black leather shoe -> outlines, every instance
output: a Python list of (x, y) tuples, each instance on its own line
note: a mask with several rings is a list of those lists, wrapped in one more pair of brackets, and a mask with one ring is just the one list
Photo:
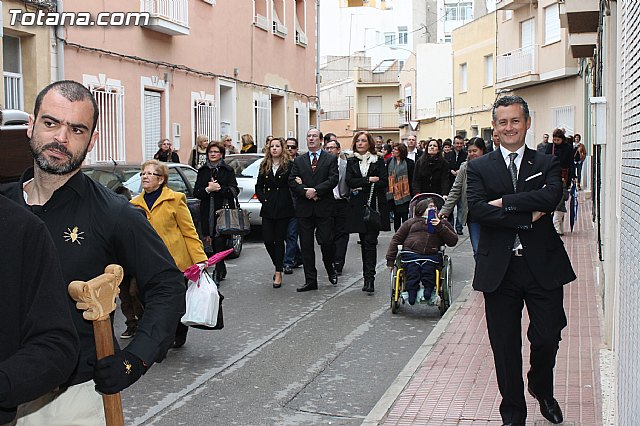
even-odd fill
[(288, 274), (293, 274), (293, 272), (292, 267), (288, 266), (284, 266), (283, 270), (284, 274), (290, 275)]
[(334, 266), (335, 270), (337, 274), (337, 275), (341, 275), (343, 270), (343, 265), (339, 263), (335, 263)]
[(456, 231), (457, 235), (463, 235), (463, 231), (462, 230), (458, 230)]
[(335, 272), (331, 273), (333, 274), (329, 274), (329, 280), (334, 286), (337, 285), (338, 281), (338, 274)]
[(305, 284), (305, 285), (296, 289), (297, 292), (305, 292), (318, 289), (317, 284)]
[(561, 409), (556, 399), (552, 397), (553, 398), (548, 399), (538, 398), (529, 386), (527, 391), (539, 402), (540, 406), (540, 412), (545, 419), (554, 424), (558, 424), (563, 422), (563, 417)]
[(368, 281), (365, 280), (363, 284), (362, 291), (367, 291), (369, 285)]
[(503, 426), (525, 426), (525, 423), (521, 422), (511, 422), (507, 423), (504, 423)]
[(366, 292), (370, 294), (374, 293), (374, 280), (370, 281), (367, 287), (367, 288)]

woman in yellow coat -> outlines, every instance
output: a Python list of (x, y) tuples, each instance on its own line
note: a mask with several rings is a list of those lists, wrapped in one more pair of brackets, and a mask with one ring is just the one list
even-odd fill
[[(202, 243), (199, 238), (186, 203), (186, 195), (169, 189), (166, 185), (169, 173), (167, 165), (157, 160), (149, 160), (142, 164), (141, 180), (143, 192), (130, 202), (134, 205), (142, 209), (153, 227), (164, 242), (179, 269), (183, 271), (194, 264), (207, 262), (207, 258)], [(188, 327), (179, 323), (177, 328), (173, 347), (182, 347), (186, 341)]]

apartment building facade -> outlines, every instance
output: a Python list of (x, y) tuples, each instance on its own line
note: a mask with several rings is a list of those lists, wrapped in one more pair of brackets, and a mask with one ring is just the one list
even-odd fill
[(36, 14), (38, 10), (47, 11), (55, 10), (54, 2), (5, 0), (0, 3), (0, 10), (2, 21), (2, 54), (0, 58), (2, 62), (3, 76), (3, 84), (0, 88), (2, 103), (2, 108), (24, 110), (31, 113), (38, 91), (52, 80), (57, 73), (55, 42), (52, 28), (45, 26), (23, 25), (19, 23), (12, 25), (12, 11), (28, 11)]
[(487, 141), (491, 139), (492, 134), (491, 113), (493, 104), (495, 100), (495, 76), (496, 26), (495, 11), (475, 20), (453, 31), (452, 46), (453, 60), (453, 126), (456, 135), (461, 135), (466, 138), (480, 137)]
[(587, 88), (585, 81), (585, 62), (571, 55), (567, 31), (560, 26), (559, 0), (500, 0), (496, 3), (497, 35), (496, 79), (495, 87), (498, 94), (511, 93), (522, 96), (529, 104), (533, 124), (527, 135), (527, 145), (534, 148), (542, 139), (544, 133), (550, 134), (556, 128), (564, 128), (569, 136), (578, 133), (583, 134), (585, 129), (584, 117)]
[(237, 2), (206, 0), (144, 0), (137, 2), (118, 0), (98, 4), (76, 0), (66, 0), (64, 11), (89, 12), (94, 16), (100, 12), (147, 12), (151, 18), (148, 22), (120, 27), (87, 27), (69, 26), (65, 28), (64, 77), (82, 82), (93, 92), (100, 106), (101, 116), (98, 125), (100, 140), (89, 158), (91, 162), (119, 161), (137, 163), (151, 158), (158, 149), (158, 141), (163, 138), (171, 139), (183, 162), (187, 161), (198, 134), (205, 134), (213, 141), (230, 134), (237, 146), (241, 134), (250, 133), (262, 149), (267, 135), (304, 137), (309, 126), (316, 123), (316, 2), (309, 0), (256, 0)]

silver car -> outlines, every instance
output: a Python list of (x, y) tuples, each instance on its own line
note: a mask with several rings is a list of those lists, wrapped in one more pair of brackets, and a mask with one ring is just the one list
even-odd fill
[(265, 154), (232, 154), (226, 156), (224, 160), (227, 165), (234, 169), (236, 178), (240, 191), (238, 198), (241, 206), (249, 214), (250, 224), (253, 226), (262, 226), (260, 214), (261, 204), (255, 193), (255, 187), (259, 171), (260, 164)]

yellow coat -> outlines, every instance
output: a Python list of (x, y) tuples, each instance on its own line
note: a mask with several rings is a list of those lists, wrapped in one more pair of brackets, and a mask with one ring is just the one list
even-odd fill
[(198, 236), (189, 210), (186, 203), (186, 195), (169, 189), (165, 185), (160, 196), (150, 210), (143, 198), (144, 192), (130, 201), (133, 205), (145, 211), (148, 220), (166, 245), (178, 268), (182, 271), (194, 264), (203, 262), (207, 260), (203, 245)]

